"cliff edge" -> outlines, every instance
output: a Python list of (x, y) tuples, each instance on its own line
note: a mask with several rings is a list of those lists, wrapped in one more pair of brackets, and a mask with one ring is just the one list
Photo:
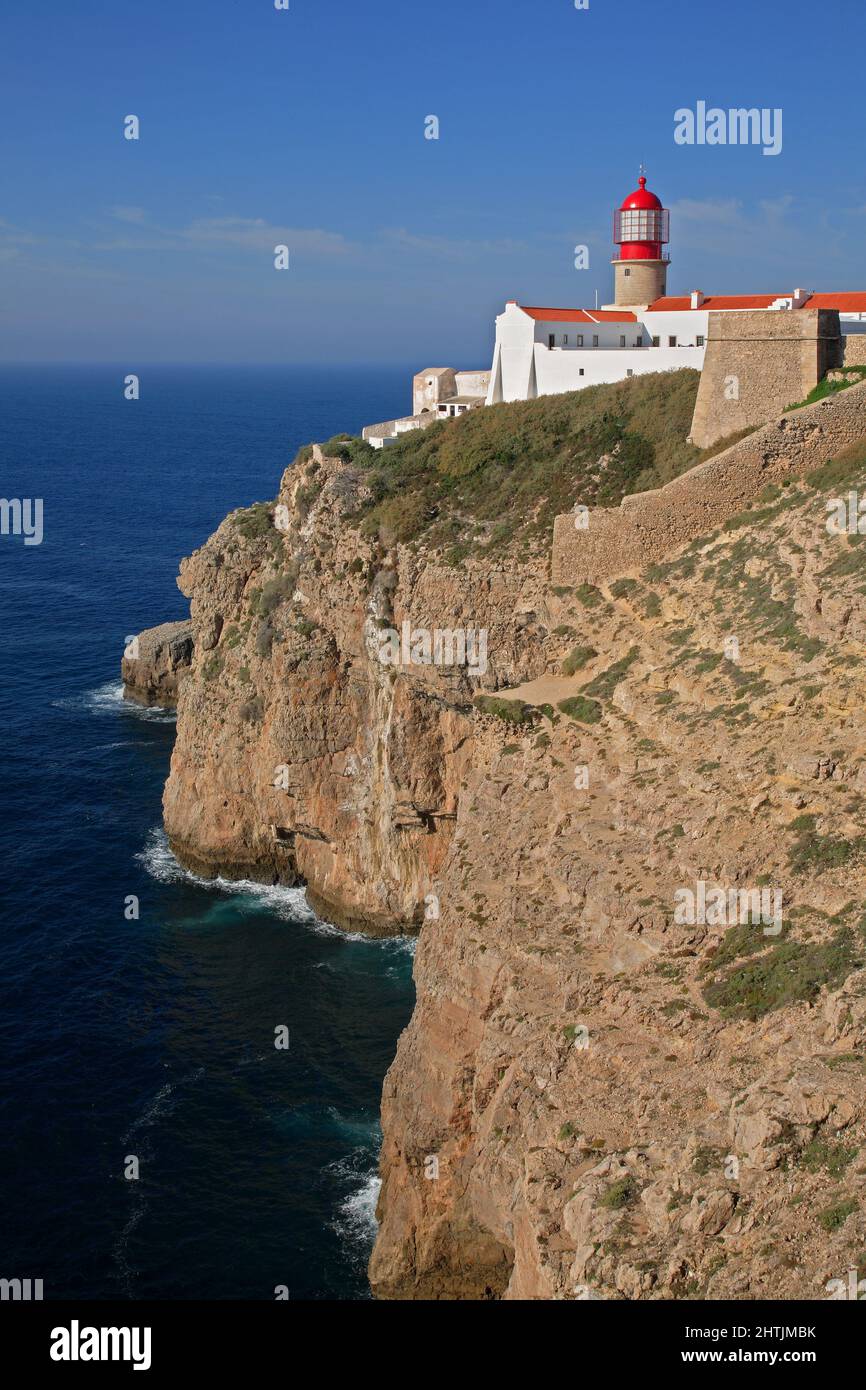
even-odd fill
[[(274, 501), (232, 514), (182, 568), (179, 584), (190, 599), (195, 651), (178, 697), (178, 736), (164, 799), (166, 829), (178, 858), (199, 872), (305, 884), (313, 905), (333, 922), (376, 932), (419, 931), (416, 1009), (384, 1084), (380, 1229), (369, 1272), (375, 1295), (386, 1298), (827, 1298), (826, 1285), (856, 1264), (866, 1230), (866, 891), (863, 559), (859, 531), (826, 528), (828, 499), (846, 497), (866, 476), (862, 446), (766, 489), (749, 507), (664, 560), (609, 583), (549, 584), (551, 517), (577, 501), (615, 507), (626, 493), (667, 481), (696, 459), (682, 451), (651, 476), (661, 450), (622, 386), (475, 413), (376, 458), (353, 440), (301, 452)], [(694, 384), (643, 380), (633, 390), (660, 396), (672, 435), (693, 407)], [(423, 635), (486, 634), (473, 662), (437, 661)], [(538, 472), (525, 424), (549, 411), (557, 469)]]

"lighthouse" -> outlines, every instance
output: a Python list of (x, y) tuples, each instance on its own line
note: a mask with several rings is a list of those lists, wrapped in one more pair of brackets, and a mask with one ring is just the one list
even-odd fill
[(669, 211), (663, 207), (659, 198), (646, 187), (647, 180), (641, 168), (638, 188), (628, 196), (614, 214), (614, 241), (618, 250), (612, 261), (615, 275), (615, 306), (646, 307), (665, 295), (667, 267), (670, 261), (663, 248), (669, 241)]

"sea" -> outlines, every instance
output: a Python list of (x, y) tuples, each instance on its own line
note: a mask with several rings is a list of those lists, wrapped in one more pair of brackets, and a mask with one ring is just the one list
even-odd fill
[[(299, 445), (407, 412), (410, 383), (404, 367), (139, 367), (140, 399), (126, 400), (122, 366), (0, 367), (0, 492), (5, 499), (43, 499), (43, 542), (25, 546), (23, 535), (0, 535), (0, 709), (3, 735), (0, 923), (0, 1278), (43, 1279), (44, 1299), (362, 1300), (370, 1297), (365, 1269), (374, 1237), (381, 1084), (413, 1005), (412, 942), (348, 935), (316, 917), (298, 890), (197, 879), (174, 860), (161, 827), (161, 797), (175, 735), (175, 716), (123, 702), (118, 670), (125, 640), (140, 629), (187, 615), (188, 607), (175, 582), (179, 560), (202, 543), (231, 509), (272, 498)], [(277, 1028), (287, 1029), (288, 1048), (274, 1046)]]

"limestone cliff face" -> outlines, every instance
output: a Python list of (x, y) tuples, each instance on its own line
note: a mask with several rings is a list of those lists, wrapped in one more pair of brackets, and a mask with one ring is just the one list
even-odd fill
[[(856, 542), (826, 533), (824, 492), (799, 485), (728, 529), (701, 539), (668, 564), (600, 589), (559, 590), (545, 651), (576, 646), (579, 677), (542, 679), (511, 693), (547, 712), (516, 730), (480, 715), (452, 844), (435, 885), (442, 916), (422, 931), (415, 968), (419, 1002), (384, 1086), (381, 1227), (370, 1270), (375, 1293), (396, 1298), (827, 1298), (827, 1285), (857, 1264), (866, 1213), (866, 1042), (864, 618), (862, 559)], [(675, 905), (701, 881), (726, 888), (765, 885), (782, 894), (782, 924), (690, 918)], [(578, 692), (577, 720), (557, 707)]]
[[(384, 1085), (380, 1231), (370, 1268), (373, 1291), (382, 1298), (826, 1298), (825, 1285), (854, 1266), (866, 1232), (866, 936), (864, 585), (858, 543), (825, 530), (826, 496), (851, 484), (841, 473), (769, 493), (755, 510), (642, 573), (601, 586), (549, 587), (544, 557), (444, 565), (435, 554), (373, 542), (355, 520), (365, 483), (349, 466), (320, 456), (286, 473), (276, 503), (232, 515), (182, 569), (180, 585), (191, 601), (195, 656), (180, 693), (177, 743), (165, 795), (165, 824), (178, 857), (201, 872), (306, 883), (314, 905), (334, 922), (375, 931), (421, 929), (416, 966), (417, 1006)], [(384, 632), (408, 620), (414, 628), (487, 629), (489, 666), (481, 681), (460, 667), (388, 667), (378, 659)], [(690, 915), (677, 895), (698, 885), (782, 893), (782, 925)], [(484, 713), (471, 705), (480, 684), (513, 702)]]
[(178, 737), (164, 799), (165, 826), (177, 857), (199, 872), (306, 885), (314, 907), (337, 924), (377, 932), (417, 930), (426, 912), (425, 900), (452, 838), (461, 785), (471, 761), (472, 697), (480, 682), (461, 667), (385, 665), (379, 658), (385, 633), (393, 627), (491, 628), (497, 653), (485, 679), (516, 680), (534, 671), (524, 639), (537, 620), (533, 609), (542, 583), (517, 569), (456, 571), (402, 548), (390, 552), (364, 538), (348, 518), (357, 508), (362, 485), (352, 468), (317, 453), (306, 469), (287, 470), (276, 503), (230, 516), (206, 545), (182, 565), (179, 585), (190, 598), (196, 655), (179, 703)]

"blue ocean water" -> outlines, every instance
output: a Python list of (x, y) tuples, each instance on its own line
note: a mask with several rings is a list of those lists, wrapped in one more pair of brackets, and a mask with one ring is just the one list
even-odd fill
[[(413, 1001), (409, 943), (350, 938), (314, 918), (298, 891), (202, 883), (179, 869), (160, 830), (160, 800), (174, 735), (174, 717), (122, 703), (118, 665), (126, 635), (187, 612), (174, 581), (179, 559), (204, 541), (229, 509), (271, 496), (299, 444), (406, 411), (407, 373), (397, 369), (142, 369), (140, 401), (123, 400), (123, 368), (0, 369), (0, 491), (6, 498), (44, 498), (44, 541), (28, 548), (21, 537), (0, 536), (0, 705), (4, 738), (0, 958), (0, 1277), (43, 1278), (46, 1298), (272, 1299), (279, 1284), (296, 1299), (368, 1297), (365, 1268), (372, 1238), (380, 1088)], [(274, 1029), (284, 1023), (291, 1032), (288, 1052), (274, 1048)], [(140, 920), (125, 920), (125, 899), (140, 898)], [(139, 1180), (123, 1177), (127, 1158), (139, 1159)]]

